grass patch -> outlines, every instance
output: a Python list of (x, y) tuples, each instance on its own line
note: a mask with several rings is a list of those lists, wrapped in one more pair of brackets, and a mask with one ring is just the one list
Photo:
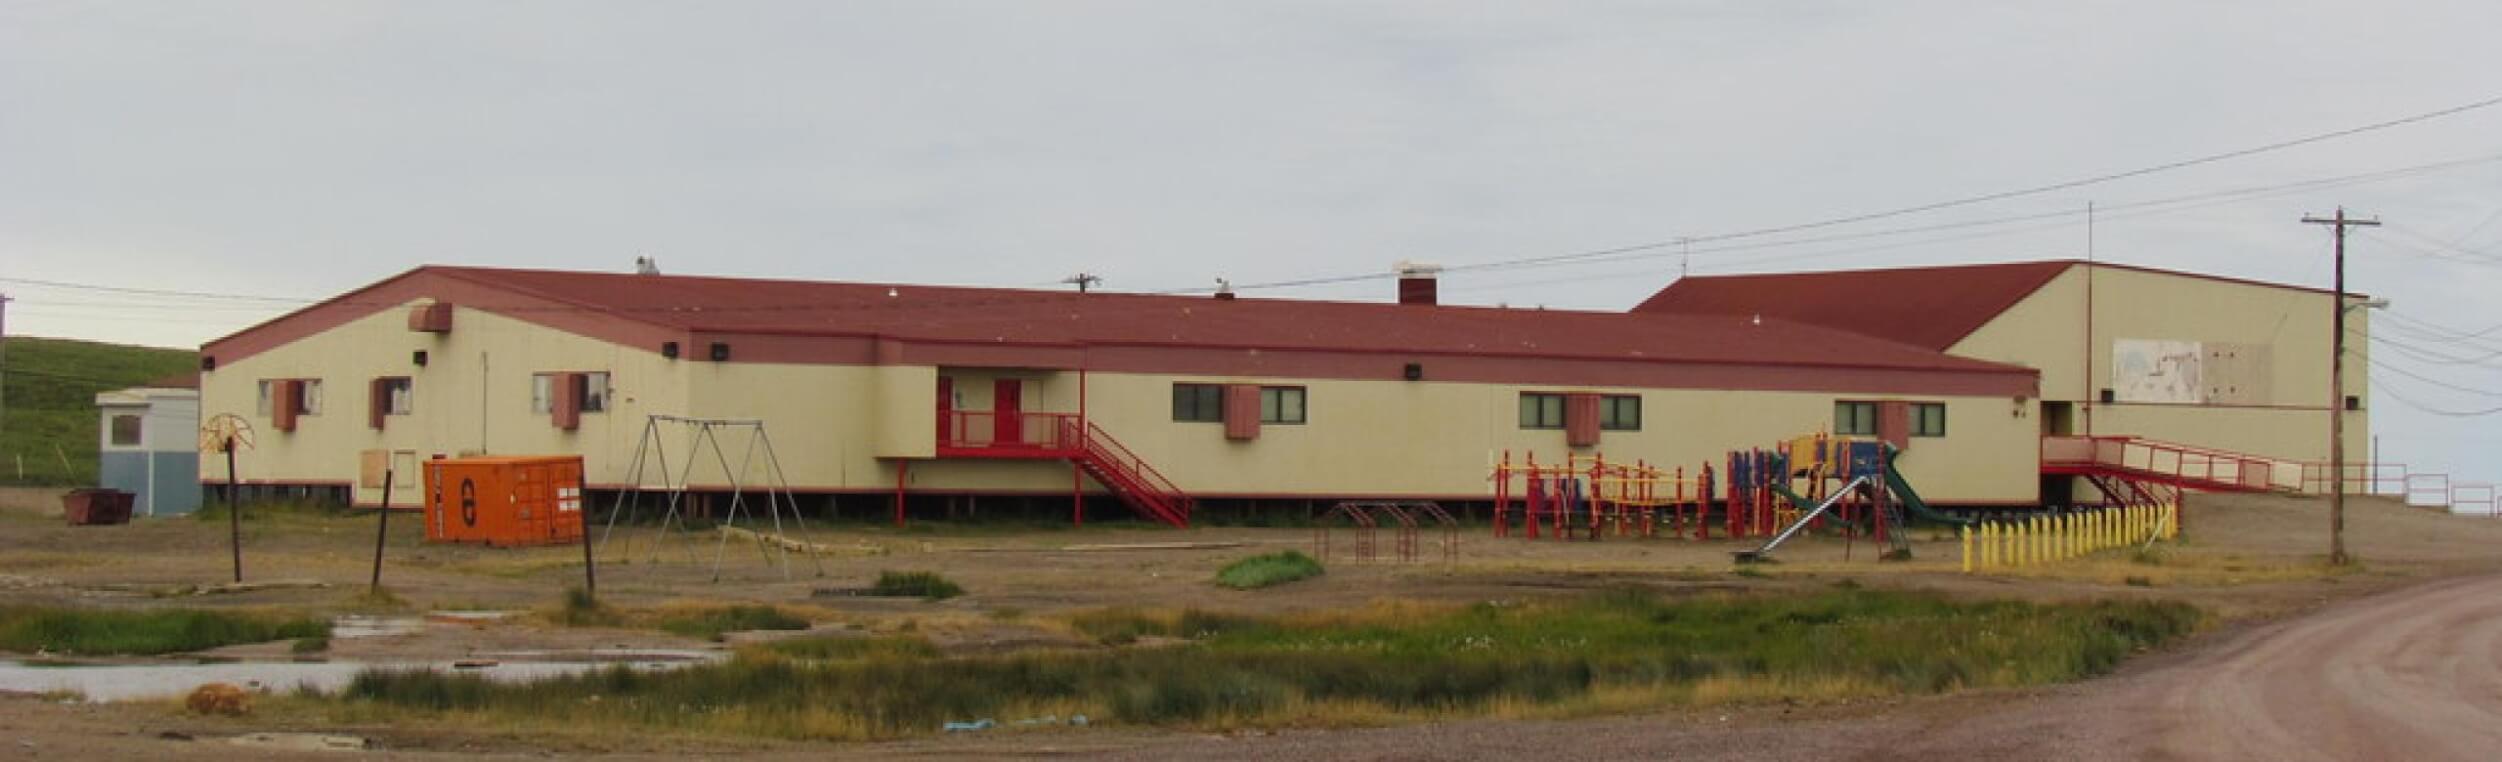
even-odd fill
[(0, 474), (0, 484), (72, 486), (95, 485), (98, 479), (99, 431), (95, 394), (138, 385), (195, 371), (199, 360), (195, 351), (132, 346), (72, 340), (7, 336), (6, 427), (0, 429), (0, 461), (13, 464)]
[(326, 652), (330, 646), (330, 639), (327, 635), (317, 636), (299, 637), (290, 645), (290, 653), (297, 654), (312, 654)]
[(230, 645), (303, 638), (326, 638), (329, 633), (329, 622), (317, 618), (188, 609), (163, 609), (128, 611), (18, 606), (0, 607), (0, 650), (27, 653), (40, 651), (74, 655), (150, 655), (198, 651)]
[(741, 651), (741, 656), (768, 655), (815, 662), (859, 661), (887, 661), (899, 659), (932, 659), (939, 656), (938, 650), (923, 638), (904, 636), (876, 637), (843, 636), (793, 638), (752, 645)]
[(762, 605), (736, 605), (667, 614), (656, 623), (659, 629), (688, 637), (719, 640), (728, 632), (764, 630), (804, 630), (810, 627), (810, 621), (772, 606)]
[(561, 602), (551, 619), (558, 624), (570, 627), (608, 627), (621, 626), (625, 619), (621, 613), (599, 601), (581, 587), (568, 587)]
[(867, 595), (887, 597), (917, 597), (929, 600), (941, 600), (963, 595), (965, 590), (954, 582), (934, 572), (918, 571), (910, 572), (882, 571), (877, 579), (868, 590)]
[(2204, 615), (2184, 603), (2139, 601), (2081, 603), (1971, 602), (1918, 593), (1834, 589), (1814, 594), (1671, 600), (1640, 592), (1611, 592), (1568, 601), (1459, 607), (1391, 603), (1363, 610), (1264, 618), (1138, 610), (1092, 613), (1071, 619), (1076, 627), (1106, 641), (1156, 636), (1187, 639), (1169, 647), (942, 657), (919, 638), (812, 638), (746, 647), (726, 662), (658, 672), (615, 669), (524, 684), (498, 684), (476, 675), (369, 671), (326, 699), (348, 714), (431, 712), (450, 718), (497, 718), (566, 726), (825, 739), (877, 738), (932, 732), (945, 720), (1081, 713), (1122, 723), (1208, 727), (1465, 715), (1531, 715), (1551, 709), (1627, 711), (1660, 706), (1935, 693), (1970, 687), (2026, 686), (2075, 679), (2107, 671), (2133, 653), (2194, 631)]
[(1322, 564), (1299, 551), (1287, 550), (1281, 552), (1244, 558), (1228, 565), (1216, 573), (1216, 585), (1234, 589), (1258, 589), (1318, 576), (1324, 573)]

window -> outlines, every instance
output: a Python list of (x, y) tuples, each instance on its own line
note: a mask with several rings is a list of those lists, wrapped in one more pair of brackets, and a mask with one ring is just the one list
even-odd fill
[(1520, 395), (1519, 410), (1519, 426), (1524, 429), (1563, 429), (1565, 424), (1565, 398), (1562, 394), (1525, 392)]
[(575, 395), (580, 400), (579, 413), (604, 412), (609, 394), (610, 373), (605, 372), (588, 372), (576, 374), (556, 373), (535, 373), (532, 378), (532, 412), (537, 413), (551, 413), (554, 397), (554, 385), (560, 378), (570, 375), (575, 377)]
[(1873, 402), (1836, 402), (1833, 434), (1845, 436), (1873, 436), (1877, 434), (1877, 404)]
[(110, 421), (110, 444), (117, 446), (136, 446), (141, 444), (142, 417), (135, 414), (113, 415)]
[(1223, 422), (1223, 387), (1219, 385), (1178, 383), (1173, 385), (1173, 420), (1179, 422)]
[(1642, 412), (1641, 397), (1637, 395), (1607, 395), (1600, 399), (1600, 429), (1612, 431), (1637, 431), (1641, 429)]
[(606, 402), (609, 397), (609, 372), (592, 372), (581, 375), (581, 387), (577, 389), (583, 412), (603, 412), (606, 407)]
[(1946, 406), (1942, 403), (1913, 403), (1910, 407), (1910, 436), (1919, 437), (1946, 437)]
[(1260, 419), (1263, 424), (1302, 424), (1306, 422), (1306, 389), (1302, 387), (1262, 387), (1260, 391), (1261, 409)]
[[(299, 415), (315, 415), (321, 413), (322, 403), (322, 382), (318, 379), (299, 379), (302, 391), (296, 411)], [(286, 379), (263, 379), (258, 382), (258, 395), (256, 403), (256, 414), (268, 417), (272, 412), (272, 403), (275, 383)]]
[(413, 387), (411, 378), (400, 377), (380, 379), (379, 391), (384, 397), (382, 402), (383, 412), (387, 415), (410, 415), (413, 410)]

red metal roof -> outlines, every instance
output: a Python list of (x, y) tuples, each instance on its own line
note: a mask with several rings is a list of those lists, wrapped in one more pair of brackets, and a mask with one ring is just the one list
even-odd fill
[(1766, 315), (1648, 314), (1244, 298), (1239, 299), (1056, 291), (430, 266), (401, 277), (439, 275), (532, 297), (531, 304), (496, 305), (471, 299), (466, 306), (528, 317), (531, 311), (589, 313), (677, 330), (840, 336), (876, 335), (903, 339), (1029, 345), (1123, 344), (1337, 351), (1420, 351), (1488, 356), (1873, 368), (2032, 375), (2030, 368), (1950, 356), (1928, 349)]
[(1942, 352), (2076, 264), (2067, 260), (1979, 265), (1680, 278), (1632, 310), (1637, 314), (1753, 316), (1792, 321), (1859, 333)]

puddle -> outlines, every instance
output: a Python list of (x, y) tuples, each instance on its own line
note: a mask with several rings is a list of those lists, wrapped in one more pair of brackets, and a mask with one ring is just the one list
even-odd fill
[(331, 633), (332, 639), (349, 639), (387, 637), (416, 634), (424, 629), (425, 619), (412, 616), (382, 616), (344, 615), (333, 619)]
[[(95, 702), (180, 697), (202, 683), (221, 682), (282, 693), (306, 686), (321, 690), (338, 690), (356, 675), (368, 668), (455, 671), (452, 661), (375, 663), (343, 662), (236, 662), (201, 664), (44, 665), (0, 660), (0, 690), (33, 693), (74, 690)], [(578, 674), (620, 664), (636, 669), (663, 670), (686, 666), (717, 657), (669, 658), (669, 654), (650, 654), (661, 658), (596, 661), (505, 661), (482, 667), (457, 669), (458, 673), (480, 675), (496, 681), (521, 682)]]
[(501, 621), (512, 617), (518, 612), (494, 610), (439, 610), (427, 613), (424, 618), (426, 621), (446, 624), (481, 625)]

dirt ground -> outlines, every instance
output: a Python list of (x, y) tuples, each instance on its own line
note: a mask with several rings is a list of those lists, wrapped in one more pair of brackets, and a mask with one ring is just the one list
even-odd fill
[[(792, 558), (788, 572), (751, 544), (623, 529), (600, 550), (602, 599), (627, 607), (744, 600), (807, 608), (829, 627), (898, 628), (906, 622), (944, 647), (965, 652), (1077, 643), (1050, 622), (1055, 615), (1110, 606), (1195, 607), (1247, 613), (1353, 607), (1380, 599), (1470, 602), (1566, 595), (1608, 586), (1637, 585), (1672, 592), (1822, 588), (1840, 580), (1969, 596), (2050, 600), (2142, 596), (2192, 601), (2236, 623), (2183, 648), (2197, 652), (2292, 613), (2424, 581), (2502, 570), (2502, 522), (2444, 515), (2376, 498), (2350, 500), (2348, 542), (2361, 567), (2333, 572), (2325, 567), (2326, 501), (2313, 497), (2197, 495), (2190, 499), (2183, 542), (2165, 546), (2159, 564), (2138, 563), (2117, 552), (2014, 574), (1961, 575), (1952, 535), (1920, 531), (1913, 562), (1876, 562), (1868, 545), (1812, 536), (1782, 549), (1779, 563), (1740, 573), (1729, 561), (1739, 542), (1615, 539), (1592, 543), (1495, 539), (1481, 529), (1460, 532), (1453, 561), (1442, 560), (1446, 537), (1431, 531), (1417, 537), (1419, 561), (1397, 563), (1390, 531), (1377, 535), (1375, 560), (1365, 561), (1353, 529), (1334, 531), (1324, 577), (1261, 591), (1227, 591), (1208, 583), (1217, 568), (1242, 556), (1288, 548), (1315, 551), (1314, 530), (1214, 528), (1183, 532), (1135, 527), (815, 527), (804, 539), (837, 552)], [(290, 584), (242, 593), (186, 596), (180, 590), (229, 580), (226, 523), (179, 518), (75, 529), (44, 515), (44, 493), (0, 491), (0, 603), (69, 603), (92, 606), (234, 606), (346, 612), (355, 608), (371, 569), (373, 518), (284, 515), (245, 523), (246, 579)], [(98, 705), (0, 698), (0, 755), (13, 743), (33, 758), (108, 755), (228, 756), (234, 748), (212, 741), (252, 730), (338, 730), (376, 739), (390, 754), (604, 752), (635, 756), (737, 751), (823, 754), (826, 746), (662, 738), (547, 741), (458, 728), (277, 728), (266, 722), (200, 719), (158, 702)], [(499, 549), (426, 545), (414, 516), (396, 515), (388, 545), (384, 584), (414, 609), (547, 609), (581, 577), (581, 548)], [(1185, 732), (1109, 728), (953, 736), (839, 748), (847, 755), (934, 757), (1175, 752), (1199, 757), (1239, 745), (1248, 756), (1411, 757), (1480, 756), (1398, 747), (1400, 734), (1440, 735), (1433, 727), (1310, 732), (1354, 745), (1268, 745), (1266, 734), (1209, 739)], [(334, 640), (331, 658), (361, 660), (449, 658), (522, 649), (720, 647), (650, 631), (552, 628), (523, 619), (393, 638)], [(1965, 695), (1878, 705), (1749, 707), (1641, 721), (1674, 727), (1797, 723), (1908, 722), (2025, 697)], [(970, 594), (938, 603), (850, 596), (882, 570), (937, 571), (962, 584)], [(258, 645), (228, 655), (281, 659), (280, 648)], [(1582, 724), (1531, 723), (1570, 731)]]

